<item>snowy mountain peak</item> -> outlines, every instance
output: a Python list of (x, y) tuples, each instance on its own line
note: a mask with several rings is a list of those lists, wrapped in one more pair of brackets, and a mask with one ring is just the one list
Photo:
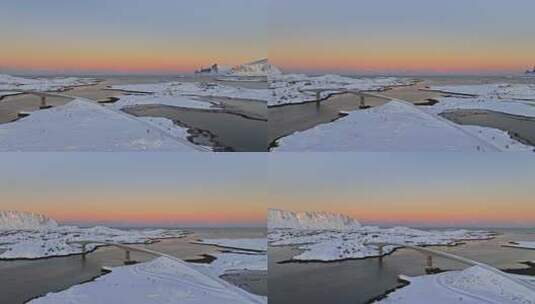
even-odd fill
[(361, 227), (360, 223), (356, 220), (347, 216), (339, 214), (324, 212), (294, 212), (275, 209), (270, 209), (268, 217), (268, 229), (282, 228), (286, 228), (308, 230), (347, 230), (356, 229)]
[(32, 213), (27, 212), (11, 211), (0, 211), (0, 231), (13, 230), (44, 230), (57, 227), (58, 223), (54, 220), (43, 215)]
[(261, 59), (234, 67), (231, 72), (232, 75), (239, 76), (261, 76), (278, 75), (282, 72), (276, 67), (271, 64), (268, 59)]

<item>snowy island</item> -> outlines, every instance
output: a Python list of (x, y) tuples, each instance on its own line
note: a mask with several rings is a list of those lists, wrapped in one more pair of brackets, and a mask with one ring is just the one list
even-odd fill
[[(336, 215), (329, 213), (314, 212), (310, 213), (298, 213), (279, 210), (270, 210), (268, 217), (268, 238), (270, 246), (294, 246), (302, 252), (293, 257), (291, 261), (317, 261), (326, 262), (382, 256), (378, 246), (367, 244), (370, 243), (394, 243), (423, 246), (439, 245), (446, 246), (453, 246), (468, 240), (484, 240), (493, 238), (494, 233), (486, 231), (454, 230), (437, 230), (427, 231), (403, 227), (385, 228), (361, 225), (355, 220), (343, 215)], [(382, 251), (383, 255), (389, 254), (396, 250), (398, 246), (385, 246)]]
[[(185, 237), (186, 232), (182, 230), (167, 229), (122, 230), (99, 226), (84, 228), (73, 226), (58, 225), (56, 221), (45, 216), (32, 213), (13, 211), (0, 211), (0, 259), (4, 260), (21, 259), (34, 259), (81, 254), (83, 250), (82, 246), (69, 243), (83, 241), (108, 242), (128, 244), (145, 244), (154, 242), (161, 239)], [(98, 244), (90, 244), (86, 249), (90, 251), (97, 248)]]

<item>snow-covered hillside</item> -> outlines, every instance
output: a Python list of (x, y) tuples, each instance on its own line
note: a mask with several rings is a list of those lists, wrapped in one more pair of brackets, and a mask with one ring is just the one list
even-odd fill
[(403, 276), (402, 278), (411, 284), (394, 292), (377, 303), (386, 304), (421, 304), (425, 303), (448, 304), (462, 303), (467, 304), (484, 304), (491, 303), (514, 304), (535, 304), (535, 289), (528, 286), (534, 282), (527, 276), (516, 276), (515, 279), (524, 281), (524, 284), (516, 284), (505, 277), (478, 266), (474, 266), (462, 271), (450, 271), (434, 275), (428, 275), (416, 277), (409, 277)]
[(177, 126), (170, 120), (162, 118), (137, 118), (103, 106), (82, 98), (78, 99), (60, 107), (34, 112), (30, 116), (8, 124), (0, 125), (0, 151), (141, 151), (182, 151), (192, 152), (200, 149), (187, 141), (187, 129)]
[(35, 231), (56, 228), (58, 225), (56, 221), (43, 215), (32, 213), (16, 211), (0, 211), (0, 231), (21, 230), (30, 230)]
[(236, 76), (247, 76), (254, 77), (263, 76), (278, 75), (282, 72), (276, 67), (271, 64), (268, 59), (262, 59), (255, 61), (251, 62), (234, 67), (229, 74)]
[(109, 275), (100, 277), (93, 281), (78, 285), (61, 292), (50, 293), (43, 297), (35, 299), (29, 303), (44, 304), (52, 303), (56, 304), (67, 303), (89, 304), (96, 303), (130, 303), (134, 304), (141, 303), (172, 303), (195, 304), (205, 303), (236, 304), (267, 304), (267, 298), (250, 294), (204, 271), (197, 270), (194, 266), (169, 257), (160, 257), (152, 261), (129, 266), (114, 267)]
[(294, 212), (275, 209), (270, 209), (268, 217), (268, 228), (270, 229), (285, 228), (307, 230), (349, 230), (361, 227), (360, 223), (356, 220), (347, 216), (339, 214), (324, 212)]
[[(478, 108), (491, 103), (463, 103), (445, 102), (428, 108), (418, 107), (406, 102), (395, 100), (384, 105), (369, 109), (348, 112), (346, 116), (331, 123), (319, 125), (313, 128), (301, 132), (297, 132), (279, 140), (278, 145), (271, 151), (280, 152), (302, 152), (306, 151), (321, 152), (335, 151), (386, 152), (459, 151), (463, 152), (524, 151), (532, 151), (533, 147), (525, 145), (511, 138), (506, 132), (496, 129), (474, 126), (459, 126), (433, 113), (435, 108), (440, 112), (444, 109), (452, 109), (456, 106), (460, 108)], [(525, 113), (529, 113), (529, 105), (511, 105), (511, 110), (517, 108), (524, 109)], [(502, 101), (493, 108), (505, 105)]]

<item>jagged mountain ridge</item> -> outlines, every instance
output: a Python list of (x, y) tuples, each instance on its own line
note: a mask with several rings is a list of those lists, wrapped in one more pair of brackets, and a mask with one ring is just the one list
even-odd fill
[(326, 212), (294, 212), (275, 209), (270, 209), (268, 216), (268, 229), (284, 228), (308, 230), (346, 230), (357, 229), (361, 227), (361, 225), (357, 220), (345, 215)]

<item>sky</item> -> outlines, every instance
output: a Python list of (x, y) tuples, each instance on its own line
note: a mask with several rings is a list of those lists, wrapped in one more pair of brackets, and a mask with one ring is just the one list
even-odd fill
[(535, 20), (533, 16), (535, 1), (529, 0), (450, 0), (406, 0), (402, 1), (382, 0), (340, 0), (320, 1), (298, 0), (271, 0), (269, 26), (270, 47), (269, 56), (274, 63), (287, 72), (368, 74), (518, 74), (535, 65)]
[(530, 154), (412, 153), (255, 153), (233, 154), (161, 153), (3, 153), (0, 159), (0, 210), (17, 210), (45, 214), (63, 223), (87, 225), (103, 224), (110, 226), (179, 226), (184, 227), (265, 226), (268, 207), (296, 211), (325, 211), (346, 214), (366, 224), (447, 227), (535, 227), (535, 186), (535, 158)]
[(47, 215), (63, 223), (88, 225), (101, 224), (113, 226), (179, 226), (183, 227), (200, 226), (214, 227), (231, 226), (265, 226), (267, 205), (266, 200), (266, 157), (260, 154), (135, 153), (3, 153), (0, 159), (0, 210), (19, 210)]
[(116, 73), (157, 74), (190, 73), (202, 66), (206, 66), (215, 63), (235, 65), (266, 57), (267, 53), (267, 0), (202, 0), (188, 1), (166, 0), (99, 0), (83, 1), (61, 0), (1, 0), (0, 5), (0, 39), (2, 46), (0, 50), (0, 72), (25, 73)]
[(445, 74), (518, 74), (535, 65), (535, 17), (535, 2), (531, 0), (455, 0), (451, 1), (435, 0), (340, 0), (320, 1), (298, 0), (208, 0), (183, 1), (169, 0), (101, 0), (83, 1), (61, 0), (1, 0), (0, 5), (0, 42), (0, 72), (22, 74), (166, 74), (189, 73), (201, 67), (216, 63), (234, 65), (266, 57), (286, 72), (358, 74), (403, 74), (412, 75)]
[(535, 227), (535, 186), (535, 158), (528, 154), (515, 155), (495, 153), (482, 154), (458, 153), (318, 153), (299, 154), (270, 154), (268, 180), (268, 199), (272, 208), (294, 211), (325, 211), (349, 215), (365, 224), (447, 227)]

